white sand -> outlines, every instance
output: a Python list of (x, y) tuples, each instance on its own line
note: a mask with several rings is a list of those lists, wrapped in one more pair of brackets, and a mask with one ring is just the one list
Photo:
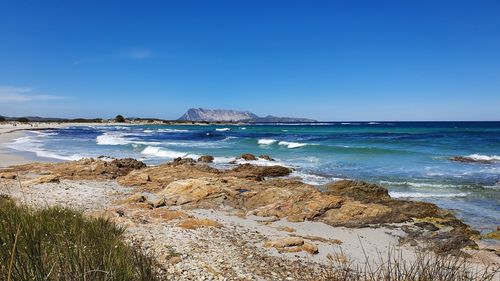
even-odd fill
[[(29, 163), (35, 161), (30, 159), (20, 152), (7, 148), (5, 145), (15, 139), (23, 136), (25, 131), (34, 130), (38, 130), (56, 128), (61, 128), (73, 126), (98, 126), (111, 125), (104, 123), (57, 123), (53, 122), (27, 123), (28, 124), (12, 122), (0, 124), (0, 167), (4, 167)], [(38, 161), (41, 159), (35, 159)]]

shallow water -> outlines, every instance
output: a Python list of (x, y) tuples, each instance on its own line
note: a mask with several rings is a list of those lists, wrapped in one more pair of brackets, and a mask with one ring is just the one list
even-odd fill
[[(134, 157), (150, 164), (158, 164), (176, 157), (197, 157), (204, 154), (215, 155), (215, 165), (225, 165), (242, 153), (269, 154), (279, 163), (297, 168), (294, 174), (310, 184), (321, 185), (339, 178), (353, 178), (381, 184), (389, 188), (391, 196), (433, 202), (445, 208), (456, 211), (457, 215), (481, 231), (493, 230), (500, 222), (500, 122), (346, 122), (335, 123), (280, 125), (167, 126), (159, 125), (135, 126), (96, 126), (72, 127), (55, 130), (32, 132), (7, 145), (13, 149), (31, 152), (38, 157), (61, 160), (71, 160), (92, 156)], [(469, 156), (477, 159), (492, 160), (491, 164), (452, 162), (448, 158), (454, 156)], [(261, 160), (260, 164), (271, 164)]]

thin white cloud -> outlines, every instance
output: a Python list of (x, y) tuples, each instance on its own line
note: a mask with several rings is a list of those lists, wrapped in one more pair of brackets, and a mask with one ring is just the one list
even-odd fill
[(40, 94), (34, 93), (32, 88), (20, 87), (4, 86), (0, 86), (0, 103), (23, 102), (37, 101), (65, 99), (67, 97), (58, 96), (54, 95)]

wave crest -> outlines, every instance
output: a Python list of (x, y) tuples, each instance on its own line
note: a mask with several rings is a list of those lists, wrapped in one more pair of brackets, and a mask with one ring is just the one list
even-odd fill
[(258, 142), (259, 145), (270, 145), (278, 141), (274, 139), (259, 139)]
[(291, 149), (296, 148), (302, 147), (308, 145), (304, 143), (292, 142), (285, 141), (281, 141), (277, 144), (284, 146), (286, 146)]
[(191, 154), (188, 153), (169, 150), (159, 147), (151, 146), (147, 146), (141, 153), (141, 154), (155, 157), (164, 158), (179, 158), (177, 157), (185, 158), (187, 157), (196, 159), (200, 156), (199, 155)]

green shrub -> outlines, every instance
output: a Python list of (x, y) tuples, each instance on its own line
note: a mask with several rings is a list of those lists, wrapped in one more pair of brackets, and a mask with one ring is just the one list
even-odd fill
[(5, 122), (6, 120), (6, 118), (2, 116), (0, 116), (0, 122)]
[(125, 118), (121, 115), (117, 115), (115, 118), (115, 121), (121, 123), (125, 122)]
[(29, 121), (29, 119), (24, 117), (19, 117), (21, 118), (17, 118), (16, 121), (19, 122), (24, 123), (28, 123)]
[(0, 199), (0, 280), (103, 280), (157, 280), (157, 273), (156, 266), (152, 258), (146, 256), (136, 249), (124, 243), (122, 235), (124, 230), (108, 220), (100, 218), (87, 218), (80, 212), (65, 208), (53, 207), (37, 210), (17, 205), (11, 200), (5, 197)]

